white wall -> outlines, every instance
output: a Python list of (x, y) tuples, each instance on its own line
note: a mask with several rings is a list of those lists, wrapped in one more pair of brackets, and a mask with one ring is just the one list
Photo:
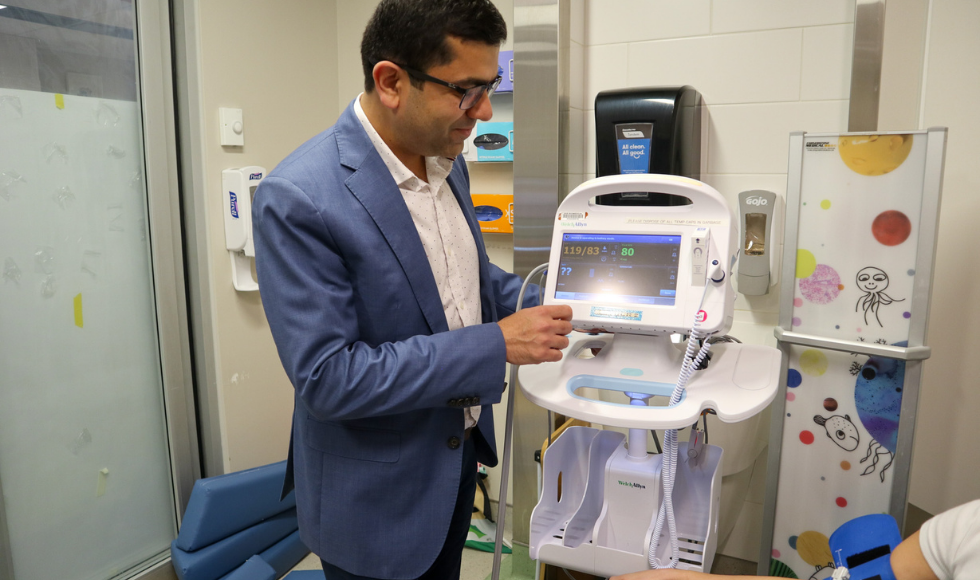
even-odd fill
[[(229, 253), (224, 249), (223, 206), (221, 192), (221, 170), (255, 164), (271, 170), (293, 149), (334, 122), (337, 110), (335, 80), (337, 75), (336, 16), (334, 0), (292, 0), (272, 3), (255, 0), (211, 0), (199, 2), (200, 51), (206, 190), (195, 194), (207, 196), (209, 252), (215, 344), (224, 470), (235, 471), (286, 459), (294, 392), (280, 364), (258, 293), (236, 292), (232, 285)], [(245, 147), (221, 147), (219, 137), (218, 109), (222, 107), (243, 108)]]
[(336, 25), (338, 53), (336, 92), (337, 96), (338, 116), (359, 93), (363, 91), (364, 79), (360, 56), (360, 46), (363, 33), (369, 20), (380, 0), (339, 0), (337, 7), (337, 20)]
[(920, 127), (949, 126), (944, 185), (928, 342), (933, 349), (933, 356), (924, 366), (924, 377), (919, 408), (911, 484), (911, 502), (933, 514), (980, 496), (980, 440), (973, 429), (980, 414), (980, 389), (976, 386), (980, 371), (980, 337), (971, 331), (980, 327), (980, 303), (975, 299), (980, 277), (969, 261), (979, 245), (976, 236), (976, 216), (980, 215), (980, 176), (976, 169), (976, 161), (980, 156), (980, 112), (976, 107), (980, 84), (977, 67), (980, 62), (980, 40), (975, 31), (980, 19), (980, 4), (972, 0), (932, 0), (921, 122)]

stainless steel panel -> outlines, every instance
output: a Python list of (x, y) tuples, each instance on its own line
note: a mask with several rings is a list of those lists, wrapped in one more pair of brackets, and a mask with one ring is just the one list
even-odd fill
[(882, 61), (885, 20), (885, 0), (857, 0), (855, 7), (854, 34), (850, 91), (848, 132), (877, 131), (878, 125)]
[[(561, 113), (568, 114), (569, 0), (516, 0), (514, 7), (515, 84), (514, 103), (515, 140), (514, 177), (515, 222), (514, 227), (514, 272), (524, 277), (535, 267), (548, 261), (554, 220), (560, 195), (560, 176), (568, 171), (563, 167), (567, 142), (562, 130)], [(550, 431), (545, 410), (529, 402), (519, 390), (515, 389), (513, 473), (513, 538), (516, 543), (526, 545), (529, 541), (529, 518), (537, 499), (537, 465), (533, 460), (533, 455)]]

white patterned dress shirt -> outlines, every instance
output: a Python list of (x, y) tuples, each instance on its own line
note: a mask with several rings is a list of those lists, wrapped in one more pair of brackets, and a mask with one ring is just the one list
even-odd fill
[[(454, 160), (440, 157), (425, 157), (428, 183), (420, 179), (397, 158), (377, 132), (360, 106), (360, 94), (354, 104), (355, 113), (398, 186), (416, 227), (432, 271), (450, 330), (482, 323), (479, 281), (479, 265), (476, 244), (462, 211), (446, 179), (452, 170)], [(481, 410), (479, 405), (465, 409), (465, 428), (476, 426)]]

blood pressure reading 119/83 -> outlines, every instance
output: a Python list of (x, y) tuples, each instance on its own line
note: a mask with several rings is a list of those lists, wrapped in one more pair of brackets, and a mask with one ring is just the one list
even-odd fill
[(562, 239), (560, 266), (557, 275), (555, 299), (576, 300), (605, 303), (625, 303), (673, 306), (675, 301), (681, 235), (580, 234), (567, 232)]

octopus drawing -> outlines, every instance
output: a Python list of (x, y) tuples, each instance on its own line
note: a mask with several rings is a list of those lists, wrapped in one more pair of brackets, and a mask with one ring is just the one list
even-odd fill
[[(897, 441), (905, 377), (905, 361), (875, 356), (871, 356), (863, 365), (856, 379), (854, 395), (859, 419), (872, 438), (869, 443), (865, 457), (859, 461), (863, 463), (870, 460), (869, 464), (861, 475), (868, 475), (877, 471), (883, 484), (885, 479), (885, 473), (892, 464), (897, 448)], [(883, 458), (887, 458), (887, 463), (879, 470), (878, 464)], [(907, 341), (896, 342), (894, 346), (907, 346)]]
[(906, 300), (892, 298), (883, 291), (889, 286), (889, 279), (887, 273), (877, 267), (865, 267), (856, 274), (856, 281), (858, 288), (865, 294), (857, 300), (855, 312), (860, 311), (863, 307), (865, 324), (868, 324), (868, 314), (872, 313), (879, 326), (883, 327), (878, 313), (881, 306)]

